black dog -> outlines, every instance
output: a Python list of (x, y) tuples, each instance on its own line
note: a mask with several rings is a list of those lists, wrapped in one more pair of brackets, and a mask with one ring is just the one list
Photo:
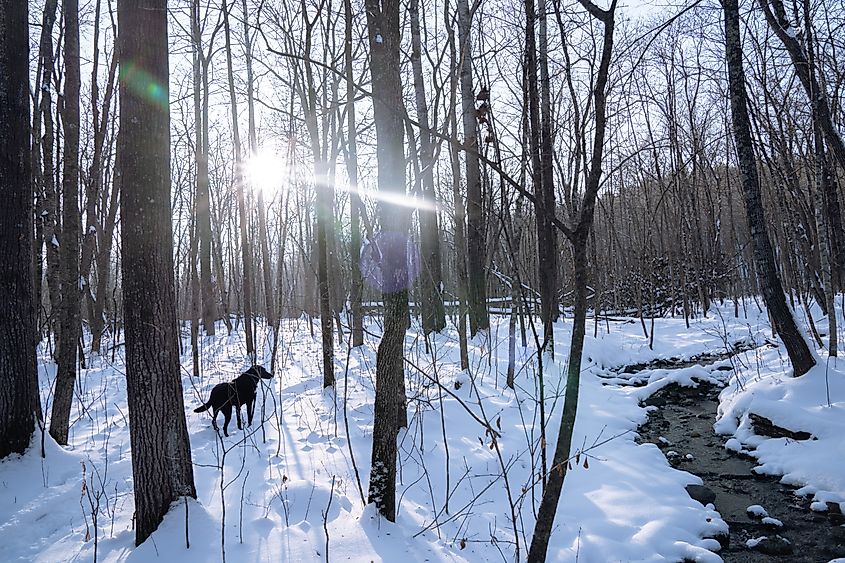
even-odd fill
[(219, 411), (223, 412), (225, 418), (224, 427), (224, 435), (228, 437), (227, 428), (231, 418), (232, 405), (235, 409), (238, 429), (242, 429), (240, 406), (247, 405), (248, 425), (251, 426), (254, 412), (254, 405), (256, 397), (256, 389), (260, 379), (269, 379), (273, 376), (263, 366), (253, 365), (250, 369), (243, 373), (231, 382), (221, 383), (214, 386), (211, 392), (209, 401), (193, 411), (199, 413), (206, 411), (210, 408), (213, 409), (212, 426), (217, 429), (216, 419)]

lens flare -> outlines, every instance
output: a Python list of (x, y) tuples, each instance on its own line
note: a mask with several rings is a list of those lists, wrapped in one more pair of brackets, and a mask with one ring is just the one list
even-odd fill
[(420, 254), (416, 243), (406, 234), (388, 231), (375, 234), (372, 239), (364, 243), (361, 253), (360, 266), (362, 277), (369, 286), (385, 293), (393, 293), (411, 288), (420, 272)]
[(131, 92), (151, 105), (161, 110), (167, 110), (169, 105), (169, 94), (166, 85), (162, 84), (152, 75), (139, 65), (137, 61), (131, 60), (120, 65), (119, 79)]

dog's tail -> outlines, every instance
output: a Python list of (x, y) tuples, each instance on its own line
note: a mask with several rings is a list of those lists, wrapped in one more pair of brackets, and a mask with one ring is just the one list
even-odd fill
[(199, 413), (204, 412), (208, 410), (211, 406), (211, 401), (209, 401), (209, 402), (193, 410), (195, 411), (192, 412)]

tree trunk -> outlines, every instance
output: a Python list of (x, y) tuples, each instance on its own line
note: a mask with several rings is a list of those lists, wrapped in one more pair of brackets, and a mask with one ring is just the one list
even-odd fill
[(62, 200), (62, 233), (59, 250), (62, 268), (61, 285), (61, 325), (57, 347), (57, 370), (54, 399), (50, 424), (50, 433), (59, 445), (67, 445), (69, 420), (77, 365), (77, 349), (80, 336), (80, 283), (79, 258), (80, 214), (78, 197), (79, 183), (79, 141), (80, 119), (79, 115), (80, 63), (78, 0), (63, 0), (65, 80), (62, 116), (65, 141), (63, 159)]
[[(477, 332), (489, 329), (489, 317), (487, 309), (486, 280), (487, 276), (485, 227), (483, 213), (483, 199), (478, 150), (478, 127), (473, 80), (473, 62), (471, 36), (471, 16), (468, 0), (457, 0), (460, 53), (460, 72), (462, 119), (463, 127), (467, 189), (467, 212), (466, 251), (467, 269), (468, 307), (470, 326), (470, 337), (475, 336)], [(485, 115), (479, 111), (478, 116)]]
[[(372, 465), (368, 499), (388, 521), (395, 522), (396, 486), (397, 436), (401, 420), (400, 409), (404, 409), (404, 364), (403, 351), (408, 309), (407, 239), (409, 224), (408, 211), (402, 207), (389, 202), (389, 198), (380, 202), (379, 209), (382, 234), (381, 242), (384, 313), (384, 333), (377, 352), (375, 406), (373, 436)], [(400, 72), (400, 0), (366, 0), (366, 6), (372, 77), (374, 118), (376, 123), (379, 191), (389, 196), (403, 196), (405, 192), (403, 100)]]
[[(758, 0), (767, 21), (786, 49), (793, 63), (794, 68), (804, 89), (814, 108), (814, 119), (822, 130), (836, 160), (842, 168), (845, 168), (845, 143), (837, 130), (833, 120), (827, 95), (817, 79), (807, 52), (803, 48), (796, 35), (790, 31), (793, 27), (787, 17), (782, 0)], [(806, 22), (809, 27), (811, 22)]]
[(556, 208), (553, 169), (553, 148), (550, 82), (548, 65), (547, 0), (540, 0), (539, 21), (539, 48), (538, 59), (540, 79), (540, 174), (541, 178), (540, 189), (540, 201), (543, 208), (542, 216), (538, 218), (538, 230), (542, 228), (542, 234), (538, 233), (538, 242), (543, 241), (538, 251), (539, 273), (539, 283), (541, 296), (542, 318), (544, 329), (544, 349), (549, 356), (553, 358), (554, 344), (553, 324), (559, 319), (558, 290), (558, 260), (557, 239), (552, 220)]
[[(89, 325), (91, 332), (91, 352), (99, 352), (104, 319), (96, 317), (96, 301), (105, 302), (100, 292), (105, 292), (106, 285), (98, 283), (101, 278), (106, 282), (109, 278), (109, 254), (105, 255), (106, 260), (101, 260), (96, 251), (98, 241), (100, 245), (100, 256), (106, 246), (110, 253), (113, 224), (112, 220), (110, 229), (108, 222), (114, 215), (114, 198), (111, 207), (107, 210), (101, 210), (101, 214), (108, 218), (105, 226), (98, 220), (97, 203), (100, 199), (102, 208), (108, 199), (100, 196), (103, 188), (104, 155), (108, 127), (110, 120), (110, 110), (114, 92), (117, 66), (117, 58), (113, 53), (109, 68), (106, 90), (102, 102), (102, 115), (98, 106), (98, 78), (100, 1), (98, 0), (95, 7), (94, 40), (94, 58), (91, 93), (92, 105), (92, 128), (94, 132), (94, 146), (91, 164), (88, 171), (88, 186), (86, 192), (86, 226), (83, 238), (80, 272), (84, 285), (82, 289), (82, 297), (88, 296), (89, 312)], [(91, 266), (96, 263), (97, 267), (97, 293), (91, 292)]]
[[(450, 144), (450, 159), (452, 178), (452, 189), (454, 212), (454, 254), (457, 283), (457, 309), (456, 314), (459, 344), (460, 366), (461, 370), (469, 369), (467, 335), (467, 305), (468, 283), (467, 277), (466, 242), (465, 232), (466, 228), (465, 209), (461, 192), (461, 176), (459, 148), (454, 144)], [(456, 72), (452, 72), (450, 79), (450, 94), (448, 108), (449, 130), (454, 139), (458, 135), (456, 106), (458, 83)], [(447, 33), (450, 55), (450, 60), (455, 61), (458, 57), (453, 27), (447, 25)], [(451, 15), (448, 0), (444, 4), (444, 17), (446, 21), (451, 21)]]
[[(53, 191), (52, 149), (51, 84), (53, 65), (53, 50), (52, 35), (57, 9), (58, 0), (47, 0), (44, 6), (39, 46), (38, 65), (36, 73), (36, 89), (33, 93), (32, 156), (32, 175), (36, 204), (35, 210), (36, 234), (34, 247), (35, 273), (35, 284), (34, 305), (36, 313), (36, 329), (40, 339), (43, 319), (41, 314), (43, 301), (42, 296), (44, 273), (44, 263), (43, 250), (45, 239), (50, 249), (54, 230), (50, 216), (51, 210), (47, 205), (47, 194)], [(44, 139), (40, 136), (42, 119), (50, 122), (49, 130), (45, 127)], [(44, 155), (43, 168), (42, 167), (42, 150)]]
[[(262, 274), (264, 286), (264, 291), (267, 327), (276, 327), (276, 310), (272, 277), (271, 257), (268, 244), (267, 219), (267, 212), (265, 206), (263, 191), (259, 190), (257, 200), (259, 227), (259, 234), (262, 263)], [(254, 78), (252, 62), (252, 41), (249, 30), (249, 14), (247, 8), (246, 0), (242, 0), (242, 9), (244, 21), (244, 42), (246, 54), (248, 121), (248, 130), (250, 154), (254, 155), (258, 149), (256, 135), (254, 100)]]
[(564, 405), (552, 466), (549, 470), (528, 555), (528, 562), (545, 561), (556, 512), (568, 467), (572, 440), (577, 411), (580, 385), (581, 364), (586, 326), (587, 300), (589, 277), (587, 265), (587, 246), (594, 218), (596, 200), (600, 185), (607, 119), (606, 110), (606, 90), (612, 51), (615, 20), (616, 0), (612, 0), (609, 8), (604, 11), (588, 0), (578, 0), (593, 18), (603, 23), (604, 31), (600, 64), (597, 72), (593, 94), (593, 106), (595, 110), (595, 130), (589, 170), (586, 177), (584, 195), (579, 208), (579, 218), (575, 230), (566, 233), (573, 247), (575, 291), (575, 307), (566, 382)]
[(823, 134), (817, 125), (814, 129), (814, 155), (815, 181), (812, 189), (814, 200), (814, 210), (816, 222), (817, 239), (824, 298), (827, 312), (829, 337), (828, 350), (829, 356), (837, 357), (837, 330), (836, 313), (834, 304), (835, 290), (833, 282), (831, 259), (832, 251), (827, 220), (828, 215), (825, 203), (826, 159)]
[[(109, 196), (109, 206), (104, 226), (98, 234), (99, 246), (99, 251), (96, 257), (97, 283), (91, 321), (92, 343), (91, 348), (93, 352), (99, 353), (104, 330), (106, 325), (104, 315), (105, 307), (108, 299), (107, 290), (111, 276), (111, 253), (113, 246), (118, 206), (118, 201), (120, 190), (120, 178), (114, 177), (112, 185), (112, 190)], [(115, 162), (115, 166), (119, 169), (119, 163)]]
[(422, 256), (421, 288), (422, 318), (423, 330), (425, 335), (443, 330), (446, 325), (442, 291), (442, 269), (434, 177), (434, 147), (430, 133), (429, 113), (422, 67), (421, 42), (419, 11), (419, 0), (411, 0), (409, 10), (411, 29), (411, 59), (413, 74), (417, 117), (420, 124), (420, 172), (423, 200), (426, 205), (418, 210)]
[(589, 274), (587, 267), (587, 233), (582, 237), (573, 240), (575, 288), (575, 308), (571, 341), (571, 349), (567, 369), (566, 389), (559, 434), (552, 463), (537, 516), (537, 520), (528, 556), (528, 562), (538, 562), (545, 561), (550, 537), (558, 504), (569, 465), (570, 453), (577, 411), (580, 382), (581, 363), (586, 326), (587, 300), (587, 281)]
[(362, 308), (363, 282), (360, 266), (361, 240), (361, 214), (362, 204), (358, 189), (358, 171), (357, 138), (355, 103), (355, 85), (353, 73), (352, 39), (353, 19), (351, 0), (344, 0), (345, 28), (345, 40), (344, 49), (347, 105), (347, 130), (346, 165), (350, 196), (350, 214), (351, 222), (350, 251), (352, 281), (350, 287), (351, 338), (353, 347), (363, 346), (363, 313)]
[(255, 354), (256, 352), (252, 327), (252, 254), (247, 231), (247, 213), (244, 189), (243, 166), (238, 119), (237, 101), (234, 83), (234, 75), (231, 48), (231, 35), (229, 21), (229, 10), (225, 0), (222, 5), (228, 82), (232, 115), (232, 125), (235, 160), (235, 177), (242, 256), (243, 292), (243, 308), (247, 355), (251, 358), (252, 363), (256, 362)]
[(212, 272), (211, 259), (212, 251), (208, 165), (208, 130), (207, 123), (208, 101), (207, 62), (204, 57), (200, 27), (200, 9), (199, 0), (193, 0), (191, 25), (193, 49), (193, 86), (195, 129), (196, 192), (196, 208), (200, 254), (200, 279), (202, 298), (202, 319), (206, 335), (215, 335), (216, 303), (212, 283)]
[(172, 247), (170, 156), (170, 124), (168, 90), (167, 0), (118, 0), (118, 49), (120, 56), (120, 131), (118, 149), (123, 184), (121, 192), (122, 226), (122, 268), (126, 348), (126, 370), (136, 518), (136, 545), (141, 544), (156, 529), (173, 501), (183, 496), (195, 497), (190, 447), (186, 425), (179, 362)]
[(0, 319), (0, 400), (0, 460), (12, 453), (24, 453), (31, 439), (39, 406), (36, 360), (36, 340), (31, 263), (32, 251), (32, 214), (30, 128), (28, 3), (15, 0), (0, 0), (0, 120), (0, 196), (4, 202), (0, 209)]
[(725, 20), (725, 38), (731, 108), (735, 142), (747, 215), (761, 290), (775, 329), (784, 343), (793, 366), (795, 377), (802, 375), (815, 365), (815, 360), (786, 302), (767, 229), (762, 203), (760, 186), (752, 140), (743, 66), (738, 4), (738, 0), (722, 0)]
[(553, 345), (553, 310), (557, 310), (557, 301), (552, 282), (556, 275), (556, 260), (550, 236), (552, 226), (550, 216), (555, 210), (546, 206), (546, 192), (543, 184), (545, 179), (542, 152), (542, 130), (540, 111), (540, 96), (537, 73), (538, 67), (535, 32), (536, 13), (534, 0), (525, 0), (526, 22), (526, 54), (525, 58), (528, 106), (529, 106), (529, 140), (531, 157), (532, 179), (534, 186), (537, 239), (537, 272), (540, 290), (541, 318), (544, 329), (544, 339), (543, 348), (549, 350)]

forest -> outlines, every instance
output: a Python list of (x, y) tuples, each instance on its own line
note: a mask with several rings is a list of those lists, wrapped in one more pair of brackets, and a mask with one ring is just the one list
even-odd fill
[(845, 366), (837, 366), (845, 314), (845, 7), (840, 0), (515, 0), (0, 0), (0, 561), (548, 561), (845, 562)]

